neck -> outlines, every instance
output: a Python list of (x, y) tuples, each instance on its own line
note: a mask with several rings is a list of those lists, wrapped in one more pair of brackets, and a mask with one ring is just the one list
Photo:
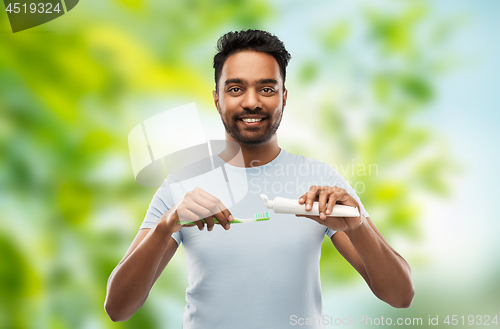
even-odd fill
[[(233, 139), (226, 135), (226, 140), (230, 140), (235, 143), (226, 143), (226, 149), (218, 155), (226, 162), (231, 165), (239, 167), (253, 167), (265, 165), (273, 160), (277, 157), (281, 150), (277, 142), (277, 136), (275, 135), (268, 141), (263, 144), (255, 146), (249, 145), (243, 145), (233, 141)], [(243, 159), (234, 156), (236, 149), (238, 146), (241, 151)]]

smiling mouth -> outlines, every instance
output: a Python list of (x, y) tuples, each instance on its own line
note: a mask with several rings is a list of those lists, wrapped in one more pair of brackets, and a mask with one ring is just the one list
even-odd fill
[(250, 123), (259, 122), (263, 120), (265, 118), (243, 118), (239, 120), (242, 120), (243, 122)]

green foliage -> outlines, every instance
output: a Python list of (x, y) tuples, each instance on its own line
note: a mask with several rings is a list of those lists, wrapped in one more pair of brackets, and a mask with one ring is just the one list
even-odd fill
[(324, 32), (322, 39), (322, 44), (326, 51), (331, 51), (336, 49), (348, 38), (351, 31), (351, 25), (346, 21), (335, 24)]
[(415, 3), (408, 5), (409, 2), (401, 2), (400, 7), (394, 6), (393, 10), (383, 10), (371, 8), (367, 8), (365, 16), (370, 25), (373, 39), (379, 44), (386, 55), (390, 57), (396, 54), (410, 57), (422, 51), (417, 42), (416, 33), (416, 29), (423, 21), (428, 13), (428, 8), (424, 2)]
[[(81, 6), (59, 20), (15, 35), (3, 34), (0, 40), (0, 150), (1, 206), (4, 210), (0, 224), (0, 247), (0, 328), (57, 328), (106, 327), (112, 325), (103, 309), (107, 279), (132, 240), (154, 192), (135, 184), (129, 167), (127, 136), (129, 129), (140, 121), (141, 109), (126, 107), (128, 100), (147, 96), (184, 97), (206, 100), (213, 86), (210, 59), (214, 51), (213, 44), (221, 32), (229, 26), (233, 28), (255, 27), (270, 14), (269, 6), (261, 1), (110, 1), (90, 12)], [(130, 321), (116, 326), (126, 328), (152, 328), (164, 325), (159, 323), (160, 316), (147, 303)], [(172, 291), (179, 291), (178, 276), (163, 288)], [(212, 46), (200, 54), (195, 47), (208, 40)], [(11, 238), (7, 232), (17, 232)], [(49, 28), (60, 32), (50, 33)]]
[[(129, 109), (130, 101), (149, 97), (184, 98), (210, 103), (210, 91), (213, 87), (211, 61), (217, 36), (229, 29), (265, 27), (266, 20), (279, 12), (264, 1), (204, 0), (174, 1), (113, 0), (98, 2), (99, 7), (91, 11), (83, 3), (59, 20), (15, 35), (2, 34), (0, 38), (0, 206), (2, 210), (0, 228), (0, 328), (72, 328), (91, 327), (154, 328), (159, 326), (160, 315), (147, 303), (129, 322), (113, 325), (103, 311), (106, 280), (132, 240), (154, 192), (139, 186), (133, 181), (129, 163), (126, 135), (148, 109), (145, 105)], [(405, 10), (389, 15), (373, 9), (366, 11), (365, 21), (375, 46), (365, 51), (374, 54), (381, 50), (380, 61), (402, 56), (404, 64), (396, 70), (383, 70), (367, 73), (367, 88), (372, 94), (369, 104), (377, 111), (364, 116), (370, 118), (361, 135), (352, 133), (348, 128), (352, 109), (326, 91), (318, 110), (318, 129), (323, 139), (328, 140), (331, 163), (349, 163), (352, 158), (364, 165), (377, 164), (381, 175), (348, 175), (366, 185), (366, 191), (360, 195), (368, 211), (386, 214), (384, 222), (376, 223), (387, 237), (397, 233), (415, 234), (419, 208), (407, 186), (417, 184), (426, 193), (447, 194), (447, 185), (441, 174), (450, 166), (445, 154), (413, 161), (418, 151), (433, 143), (436, 138), (429, 130), (412, 124), (412, 118), (435, 98), (433, 65), (423, 55), (425, 45), (417, 44), (414, 33), (417, 25), (426, 22), (427, 8), (406, 1)], [(318, 43), (331, 59), (307, 58), (300, 72), (301, 85), (313, 85), (326, 74), (336, 69), (333, 58), (353, 36), (353, 21), (345, 18), (324, 30)], [(322, 277), (331, 283), (356, 278), (355, 272), (329, 243), (325, 243), (322, 252)], [(169, 293), (180, 294), (180, 279), (172, 268), (163, 273), (173, 279), (157, 282)], [(390, 175), (393, 169), (409, 161), (408, 176), (402, 178)], [(0, 30), (9, 31), (4, 17), (0, 17)], [(440, 36), (445, 33), (440, 23)]]
[[(302, 65), (302, 84), (310, 84), (315, 94), (323, 95), (318, 112), (317, 126), (321, 128), (320, 139), (328, 142), (321, 146), (321, 150), (329, 152), (329, 163), (339, 165), (338, 169), (348, 180), (356, 191), (378, 227), (389, 241), (396, 235), (417, 239), (420, 235), (418, 221), (422, 213), (419, 201), (425, 195), (445, 196), (449, 194), (447, 173), (456, 171), (433, 131), (426, 126), (417, 124), (420, 115), (425, 112), (436, 96), (434, 83), (440, 72), (435, 69), (443, 60), (439, 46), (434, 44), (436, 32), (442, 35), (443, 25), (429, 15), (430, 8), (424, 3), (406, 1), (390, 7), (386, 2), (379, 7), (364, 8), (363, 22), (355, 26), (358, 30), (367, 32), (360, 38), (366, 38), (361, 54), (355, 53), (346, 45), (358, 42), (359, 34), (349, 32), (355, 30), (350, 21), (335, 24), (322, 35), (319, 42), (330, 56), (331, 60), (305, 59)], [(322, 250), (321, 271), (324, 284), (338, 284), (358, 277), (330, 243), (325, 243)], [(332, 80), (341, 75), (348, 75), (347, 79), (321, 87), (312, 80)], [(422, 34), (421, 25), (426, 25), (430, 33)], [(371, 66), (362, 66), (362, 62), (377, 63)], [(358, 166), (356, 170), (345, 169)], [(433, 46), (432, 54), (427, 50)], [(345, 85), (352, 80), (352, 85)]]
[(0, 266), (0, 327), (5, 328), (28, 328), (28, 320), (23, 316), (23, 312), (27, 309), (25, 300), (31, 297), (35, 294), (40, 291), (40, 281), (33, 269), (28, 262), (28, 257), (20, 249), (11, 237), (2, 232), (0, 236)]
[(300, 77), (300, 81), (303, 83), (308, 83), (314, 80), (317, 76), (319, 70), (318, 65), (313, 61), (311, 61), (303, 64), (301, 68), (299, 75)]

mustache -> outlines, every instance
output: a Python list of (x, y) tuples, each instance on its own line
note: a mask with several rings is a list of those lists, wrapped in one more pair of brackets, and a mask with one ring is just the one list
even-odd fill
[(232, 117), (233, 120), (236, 120), (243, 116), (247, 115), (252, 116), (261, 116), (265, 118), (266, 118), (269, 116), (266, 114), (261, 110), (246, 110), (242, 112), (237, 114), (234, 114)]

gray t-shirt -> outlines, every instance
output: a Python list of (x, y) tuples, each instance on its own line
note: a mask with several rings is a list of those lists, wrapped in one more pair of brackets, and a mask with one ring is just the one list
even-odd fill
[[(186, 259), (189, 285), (186, 291), (186, 304), (183, 320), (183, 329), (200, 328), (271, 328), (275, 329), (292, 327), (291, 316), (298, 318), (322, 318), (322, 304), (319, 265), (321, 246), (326, 233), (330, 238), (335, 232), (310, 219), (287, 214), (276, 214), (269, 209), (270, 220), (232, 225), (228, 231), (215, 224), (213, 231), (199, 231), (197, 227), (185, 227), (171, 236), (179, 243), (183, 242)], [(272, 161), (264, 165), (246, 168), (230, 166), (217, 155), (186, 168), (190, 175), (176, 174), (170, 175), (154, 196), (141, 228), (152, 228), (160, 216), (183, 198), (184, 194), (195, 187), (199, 187), (219, 198), (236, 218), (252, 218), (255, 214), (267, 211), (259, 194), (265, 193), (271, 200), (277, 196), (297, 199), (313, 185), (336, 186), (343, 188), (358, 201), (363, 215), (369, 216), (355, 192), (343, 177), (329, 165), (281, 150), (280, 154)], [(310, 328), (324, 328), (319, 324)]]

